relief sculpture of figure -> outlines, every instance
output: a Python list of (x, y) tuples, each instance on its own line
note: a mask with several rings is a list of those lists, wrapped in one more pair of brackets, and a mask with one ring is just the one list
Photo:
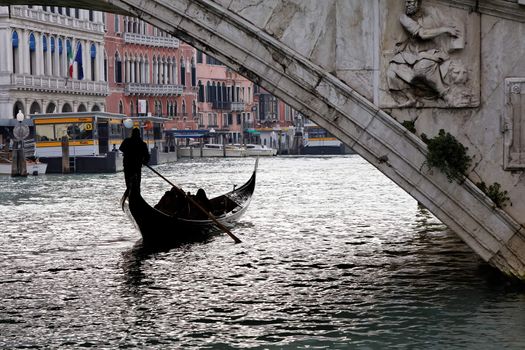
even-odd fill
[(420, 9), (420, 0), (406, 0), (405, 5), (405, 12), (400, 18), (400, 23), (408, 35), (407, 39), (396, 44), (394, 55), (389, 62), (387, 73), (387, 79), (388, 87), (399, 107), (418, 106), (422, 105), (421, 99), (443, 100), (447, 105), (451, 104), (449, 91), (450, 85), (445, 81), (445, 77), (449, 71), (450, 60), (449, 53), (463, 48), (464, 40), (462, 31), (455, 26), (447, 24), (447, 20), (436, 8)]

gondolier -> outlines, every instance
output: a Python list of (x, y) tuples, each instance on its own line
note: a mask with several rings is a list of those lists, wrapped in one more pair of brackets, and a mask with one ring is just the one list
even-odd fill
[(127, 189), (131, 189), (131, 185), (136, 186), (140, 192), (141, 172), (142, 165), (147, 165), (150, 159), (150, 155), (146, 144), (140, 136), (140, 131), (137, 127), (132, 130), (131, 136), (125, 139), (120, 146), (119, 149), (124, 155), (123, 163), (125, 179)]

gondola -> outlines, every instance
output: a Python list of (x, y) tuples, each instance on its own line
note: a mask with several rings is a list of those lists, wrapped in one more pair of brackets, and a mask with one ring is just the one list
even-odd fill
[[(176, 215), (169, 215), (164, 212), (153, 207), (145, 201), (137, 187), (132, 186), (127, 197), (123, 196), (123, 208), (128, 214), (141, 234), (144, 244), (155, 245), (174, 245), (202, 241), (221, 231), (213, 221), (203, 213), (186, 217)], [(256, 175), (258, 163), (257, 159), (253, 173), (248, 181), (243, 185), (223, 195), (210, 199), (211, 214), (223, 226), (230, 228), (235, 224), (246, 211), (255, 189)], [(193, 207), (192, 211), (199, 210)]]

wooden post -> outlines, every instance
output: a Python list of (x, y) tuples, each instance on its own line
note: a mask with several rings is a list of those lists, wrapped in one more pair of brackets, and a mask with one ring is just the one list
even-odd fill
[(15, 177), (16, 176), (27, 176), (27, 170), (25, 157), (24, 152), (24, 148), (23, 141), (15, 141), (13, 144), (13, 156), (12, 163), (11, 176)]
[(226, 138), (224, 134), (222, 136), (223, 153), (223, 157), (226, 157)]
[(66, 174), (70, 173), (69, 152), (69, 143), (68, 138), (67, 136), (63, 136), (61, 140), (62, 152), (62, 173)]

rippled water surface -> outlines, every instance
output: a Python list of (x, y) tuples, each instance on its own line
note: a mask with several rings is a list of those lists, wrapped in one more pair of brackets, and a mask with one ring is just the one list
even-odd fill
[[(72, 348), (223, 349), (246, 348), (271, 349), (382, 349), (387, 348), (444, 349), (525, 349), (525, 293), (522, 287), (509, 284), (485, 264), (449, 230), (388, 179), (356, 155), (340, 157), (261, 158), (255, 195), (247, 213), (233, 231), (244, 243), (235, 245), (227, 235), (219, 235), (207, 242), (164, 251), (149, 251), (140, 245), (140, 236), (118, 205), (124, 186), (123, 174), (85, 175), (50, 175), (20, 179), (0, 176), (0, 348)], [(191, 192), (202, 186), (213, 197), (247, 181), (255, 161), (249, 159), (187, 160), (156, 167), (158, 171)], [(148, 201), (155, 203), (170, 186), (147, 169), (143, 169), (143, 190)]]

